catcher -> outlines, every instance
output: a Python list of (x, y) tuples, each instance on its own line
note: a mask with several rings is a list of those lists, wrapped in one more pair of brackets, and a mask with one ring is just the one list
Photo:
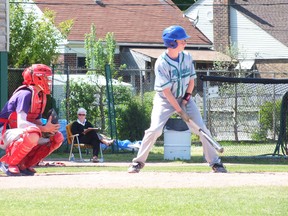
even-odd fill
[[(17, 88), (0, 113), (0, 148), (4, 149), (6, 154), (0, 159), (0, 169), (9, 176), (34, 175), (36, 172), (33, 167), (44, 158), (60, 147), (64, 139), (63, 135), (59, 131), (60, 125), (51, 123), (52, 116), (49, 117), (47, 124), (43, 125), (40, 120), (44, 111), (46, 104), (46, 95), (50, 94), (50, 90), (52, 73), (51, 68), (43, 64), (33, 64), (32, 66), (25, 69), (22, 74), (24, 80), (23, 85)], [(45, 139), (41, 134), (46, 134)], [(51, 135), (47, 137), (47, 132)]]

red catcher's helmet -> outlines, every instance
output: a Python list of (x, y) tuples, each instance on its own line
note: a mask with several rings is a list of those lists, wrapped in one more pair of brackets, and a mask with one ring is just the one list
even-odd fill
[(22, 75), (24, 79), (23, 85), (36, 85), (40, 87), (42, 91), (46, 94), (50, 94), (51, 93), (50, 89), (51, 83), (52, 72), (51, 68), (46, 65), (42, 64), (33, 64), (32, 66), (25, 69), (22, 74)]

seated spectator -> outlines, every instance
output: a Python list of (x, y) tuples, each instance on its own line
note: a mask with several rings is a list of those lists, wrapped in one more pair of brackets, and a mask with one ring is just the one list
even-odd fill
[(78, 119), (76, 121), (72, 123), (72, 127), (71, 128), (72, 134), (79, 134), (79, 142), (82, 143), (86, 144), (91, 145), (93, 149), (93, 153), (92, 162), (96, 163), (99, 162), (98, 156), (100, 148), (100, 144), (101, 142), (97, 133), (97, 130), (91, 129), (94, 128), (93, 126), (86, 118), (87, 111), (83, 108), (79, 108), (77, 112)]

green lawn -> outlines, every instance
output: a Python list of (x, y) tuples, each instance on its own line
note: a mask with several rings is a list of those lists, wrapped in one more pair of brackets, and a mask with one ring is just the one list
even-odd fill
[(65, 189), (61, 188), (57, 189), (35, 189), (31, 190), (25, 189), (0, 190), (0, 215), (12, 216), (32, 216), (36, 215), (43, 216), (62, 216), (66, 215), (73, 216), (86, 215), (84, 216), (105, 215), (109, 216), (114, 215), (173, 215), (191, 215), (200, 216), (205, 215), (209, 216), (213, 215), (218, 216), (237, 216), (241, 215), (245, 216), (249, 215), (253, 216), (274, 215), (287, 215), (288, 206), (288, 195), (287, 191), (288, 187), (234, 187), (230, 188), (203, 188), (163, 189), (141, 189), (137, 188), (129, 189)]
[[(269, 164), (288, 164), (288, 158), (285, 156), (272, 156), (273, 151), (274, 153), (275, 144), (256, 144), (242, 143), (235, 145), (228, 143), (223, 143), (224, 149), (224, 153), (219, 155), (224, 163), (236, 163)], [(116, 153), (111, 153), (111, 150), (106, 151), (104, 153), (104, 160), (107, 162), (130, 162), (136, 156), (137, 152), (127, 152), (120, 151)], [(164, 149), (163, 145), (155, 145), (152, 149), (149, 155), (147, 162), (172, 162), (164, 159)], [(205, 163), (205, 158), (204, 160), (202, 146), (198, 145), (191, 145), (191, 160), (184, 161), (187, 163)], [(69, 154), (58, 151), (58, 153), (54, 153), (48, 158), (59, 158), (67, 160)], [(91, 155), (86, 155), (83, 150), (83, 157), (88, 160)], [(74, 153), (76, 158), (80, 156), (76, 153)], [(77, 152), (75, 148), (74, 152)]]
[[(33, 189), (0, 189), (0, 215), (43, 216), (83, 215), (87, 216), (102, 215), (166, 215), (176, 215), (217, 216), (260, 215), (286, 215), (288, 210), (288, 186), (256, 186), (250, 187), (200, 188), (178, 188), (173, 189), (147, 188), (148, 189), (139, 188), (99, 189), (93, 188), (85, 189), (81, 188)], [(199, 146), (192, 147), (192, 155), (191, 160), (187, 161), (175, 160), (177, 161), (168, 161), (163, 159), (163, 146), (155, 146), (150, 153), (148, 160), (143, 172), (155, 171), (158, 172), (212, 172), (203, 158), (202, 148)], [(221, 158), (230, 172), (287, 172), (288, 168), (287, 157), (262, 157), (258, 158), (244, 157), (234, 157), (224, 156)], [(98, 172), (100, 176), (102, 171), (112, 171), (127, 172), (127, 166), (109, 165), (109, 162), (125, 162), (130, 163), (137, 153), (118, 153), (104, 152), (105, 163), (93, 167), (85, 166), (85, 162), (81, 167), (40, 167), (36, 168), (38, 173), (53, 173)], [(46, 160), (68, 159), (68, 153), (54, 153)], [(83, 155), (88, 161), (89, 155)], [(0, 176), (0, 184), (2, 179), (7, 177)], [(21, 179), (26, 177), (15, 177)], [(167, 166), (163, 165), (165, 162)]]

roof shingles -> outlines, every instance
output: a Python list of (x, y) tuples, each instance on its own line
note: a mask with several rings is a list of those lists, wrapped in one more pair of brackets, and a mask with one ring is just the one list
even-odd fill
[(162, 44), (162, 40), (161, 37), (163, 29), (171, 25), (179, 25), (183, 26), (191, 37), (187, 42), (194, 45), (204, 46), (211, 45), (211, 42), (196, 28), (194, 28), (188, 20), (183, 18), (182, 13), (173, 3), (171, 0), (120, 0), (102, 0), (105, 6), (104, 8), (98, 5), (92, 0), (61, 0), (61, 3), (57, 0), (49, 0), (49, 4), (47, 0), (35, 0), (42, 12), (46, 7), (56, 12), (56, 23), (57, 23), (70, 19), (74, 19), (74, 25), (68, 39), (72, 41), (84, 41), (85, 34), (89, 33), (92, 22), (95, 24), (97, 37), (102, 38), (109, 32), (113, 32), (118, 43), (131, 43), (158, 44)]

